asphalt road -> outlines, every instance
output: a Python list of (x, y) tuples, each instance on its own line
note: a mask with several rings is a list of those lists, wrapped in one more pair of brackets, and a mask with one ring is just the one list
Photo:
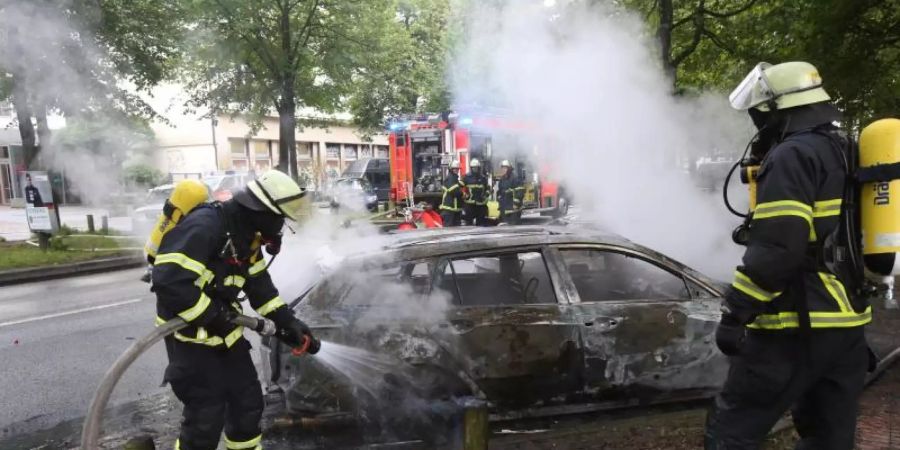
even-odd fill
[[(0, 393), (0, 441), (11, 436), (49, 427), (59, 422), (83, 416), (99, 381), (109, 366), (132, 342), (152, 330), (156, 304), (146, 284), (138, 280), (143, 268), (0, 288), (0, 378), (3, 388)], [(164, 390), (160, 387), (166, 360), (163, 346), (156, 346), (135, 363), (119, 384), (111, 400), (114, 405), (146, 397)]]

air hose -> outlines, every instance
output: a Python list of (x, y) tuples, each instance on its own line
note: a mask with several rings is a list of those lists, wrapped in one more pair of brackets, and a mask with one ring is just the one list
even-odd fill
[[(114, 388), (124, 373), (138, 357), (163, 338), (188, 326), (187, 322), (180, 318), (175, 318), (157, 327), (150, 333), (130, 346), (113, 364), (108, 370), (101, 382), (92, 400), (84, 423), (81, 444), (81, 450), (92, 450), (99, 449), (99, 440), (104, 411)], [(275, 335), (276, 329), (274, 323), (266, 319), (239, 315), (230, 321), (236, 325), (252, 329), (262, 335), (267, 336)], [(309, 348), (309, 342), (304, 346)]]

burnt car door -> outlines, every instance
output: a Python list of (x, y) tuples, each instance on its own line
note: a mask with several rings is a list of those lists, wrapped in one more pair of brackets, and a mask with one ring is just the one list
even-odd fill
[(436, 273), (433, 294), (450, 296), (453, 305), (447, 313), (447, 322), (441, 325), (436, 333), (445, 349), (452, 355), (461, 369), (493, 403), (499, 405), (524, 406), (538, 402), (565, 401), (566, 396), (577, 391), (581, 386), (579, 374), (582, 364), (575, 346), (579, 338), (577, 323), (567, 319), (566, 305), (560, 303), (558, 275), (548, 270), (542, 248), (517, 249), (444, 258)]
[(715, 347), (714, 332), (719, 316), (720, 299), (713, 287), (672, 265), (632, 249), (610, 246), (561, 246), (549, 250), (553, 263), (561, 271), (569, 293), (574, 317), (578, 319), (583, 354), (585, 389), (593, 399), (651, 402), (706, 396), (721, 385), (727, 368), (724, 358)]

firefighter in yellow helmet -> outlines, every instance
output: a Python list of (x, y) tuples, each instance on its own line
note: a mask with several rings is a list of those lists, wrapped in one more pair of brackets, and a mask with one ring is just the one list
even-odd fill
[(751, 153), (762, 161), (757, 177), (757, 203), (750, 222), (747, 247), (722, 306), (722, 317), (716, 333), (717, 346), (731, 359), (729, 375), (709, 414), (706, 432), (706, 449), (756, 449), (779, 418), (790, 408), (799, 437), (798, 449), (853, 449), (858, 400), (869, 363), (869, 353), (862, 327), (871, 321), (871, 309), (864, 297), (858, 294), (858, 279), (842, 268), (843, 263), (824, 258), (838, 234), (848, 170), (849, 143), (834, 124), (841, 117), (822, 85), (822, 80), (815, 66), (804, 62), (790, 62), (776, 65), (758, 64), (729, 97), (733, 108), (747, 111), (759, 131)]
[(450, 164), (447, 175), (442, 186), (442, 198), (440, 207), (440, 211), (443, 227), (461, 226), (462, 207), (464, 202), (463, 189), (464, 185), (459, 176), (459, 170), (460, 166), (458, 161), (454, 160)]
[(486, 203), (488, 199), (486, 193), (488, 186), (488, 180), (482, 170), (482, 163), (477, 159), (473, 158), (469, 164), (470, 170), (463, 179), (466, 193), (465, 198), (465, 218), (469, 225), (483, 226), (487, 225), (486, 221), (487, 209)]
[(183, 450), (213, 450), (217, 448), (224, 428), (226, 449), (261, 449), (260, 419), (263, 411), (262, 391), (242, 328), (231, 323), (231, 318), (242, 310), (238, 294), (243, 291), (254, 311), (274, 322), (278, 328), (277, 336), (288, 345), (297, 347), (307, 340), (314, 343), (310, 329), (292, 313), (281, 298), (268, 273), (263, 250), (273, 256), (279, 251), (281, 231), (286, 219), (297, 220), (303, 207), (305, 193), (289, 176), (275, 170), (264, 173), (224, 203), (201, 204), (193, 209), (162, 237), (152, 274), (153, 289), (157, 297), (157, 324), (179, 317), (190, 323), (189, 327), (165, 338), (169, 362), (164, 377), (184, 406), (182, 425), (176, 448)]
[(514, 169), (508, 160), (503, 160), (501, 163), (502, 174), (498, 182), (497, 195), (501, 215), (500, 221), (511, 225), (515, 225), (519, 223), (521, 218), (522, 204), (524, 198), (525, 188), (521, 180), (515, 173)]

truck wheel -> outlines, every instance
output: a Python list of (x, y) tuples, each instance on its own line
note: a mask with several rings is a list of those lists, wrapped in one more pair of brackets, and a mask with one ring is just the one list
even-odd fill
[(569, 203), (567, 199), (563, 197), (559, 197), (557, 208), (553, 212), (553, 218), (560, 218), (568, 214), (569, 207)]

